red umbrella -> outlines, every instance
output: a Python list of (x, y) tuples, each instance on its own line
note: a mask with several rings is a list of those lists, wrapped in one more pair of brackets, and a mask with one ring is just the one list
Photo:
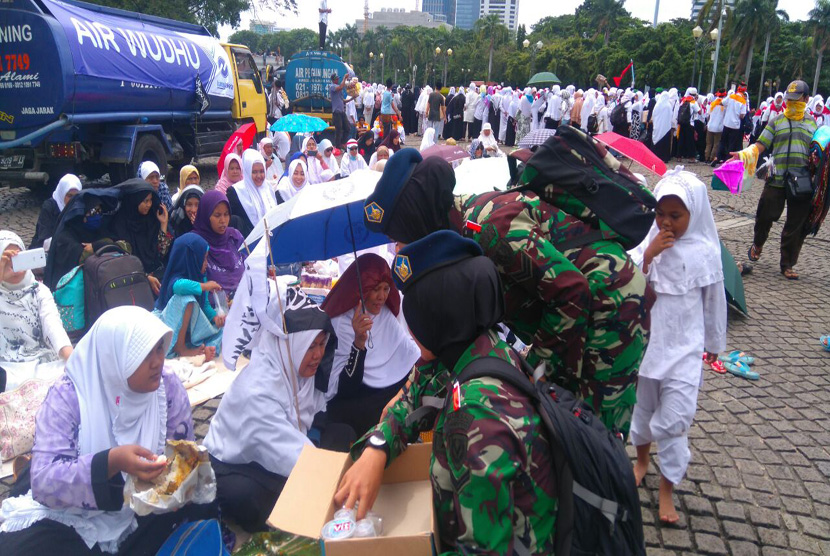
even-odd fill
[(425, 159), (429, 157), (438, 157), (443, 159), (448, 162), (452, 163), (456, 161), (470, 157), (469, 153), (464, 149), (458, 146), (450, 145), (433, 145), (420, 153), (423, 158)]
[(220, 156), (217, 167), (218, 174), (221, 178), (224, 168), (224, 161), (227, 155), (234, 152), (240, 141), (244, 149), (251, 147), (255, 138), (257, 131), (256, 124), (252, 122), (240, 126), (230, 137), (226, 143)]
[(594, 136), (595, 139), (660, 176), (664, 175), (667, 169), (665, 163), (641, 142), (625, 137), (613, 132), (608, 132)]

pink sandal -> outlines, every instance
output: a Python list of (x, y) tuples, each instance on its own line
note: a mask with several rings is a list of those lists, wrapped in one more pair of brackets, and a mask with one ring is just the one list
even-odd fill
[(705, 358), (705, 353), (703, 357), (705, 364), (709, 365), (710, 369), (715, 372), (719, 374), (726, 374), (727, 370), (723, 362), (718, 359), (711, 363), (706, 363)]

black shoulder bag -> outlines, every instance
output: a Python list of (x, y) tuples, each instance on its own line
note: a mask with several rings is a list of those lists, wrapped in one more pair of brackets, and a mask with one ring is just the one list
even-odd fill
[[(791, 201), (804, 201), (812, 199), (815, 191), (814, 185), (808, 168), (806, 166), (797, 168), (788, 168), (785, 172), (783, 176), (787, 199)], [(791, 151), (792, 135), (792, 122), (788, 119), (790, 130), (788, 141), (787, 163), (789, 163)]]

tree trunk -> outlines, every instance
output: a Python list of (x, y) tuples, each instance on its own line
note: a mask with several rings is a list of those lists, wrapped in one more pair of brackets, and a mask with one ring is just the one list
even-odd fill
[(732, 57), (732, 52), (730, 48), (730, 52), (727, 65), (725, 79), (725, 83), (724, 88), (728, 90), (729, 88), (730, 71), (731, 67)]
[(816, 69), (813, 86), (813, 90), (812, 95), (815, 96), (817, 91), (818, 83), (820, 76), (821, 69), (823, 57), (823, 49), (819, 49), (817, 62)]
[(750, 43), (745, 73), (744, 79), (745, 83), (749, 84), (749, 80), (754, 52), (755, 38), (757, 37), (753, 33)]
[(760, 79), (759, 92), (758, 103), (759, 107), (762, 101), (766, 66), (771, 37), (771, 32), (768, 32), (766, 36), (766, 40), (763, 60), (762, 67), (762, 71)]

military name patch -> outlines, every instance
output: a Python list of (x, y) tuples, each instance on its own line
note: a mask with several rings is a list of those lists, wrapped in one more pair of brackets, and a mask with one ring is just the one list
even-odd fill
[(410, 261), (408, 256), (400, 254), (396, 256), (394, 268), (396, 275), (400, 278), (402, 282), (406, 282), (410, 278), (412, 274), (412, 270)]
[(384, 210), (375, 201), (364, 207), (364, 211), (368, 222), (376, 224), (380, 224), (383, 220)]

